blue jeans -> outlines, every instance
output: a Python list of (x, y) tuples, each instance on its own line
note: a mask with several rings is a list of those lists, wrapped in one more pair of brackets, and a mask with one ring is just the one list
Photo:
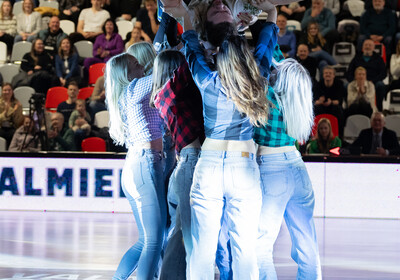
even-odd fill
[(190, 196), (191, 202), (191, 226), (193, 247), (189, 262), (190, 276), (192, 280), (200, 279), (205, 280), (214, 278), (214, 263), (221, 224), (221, 218), (225, 213), (232, 252), (232, 263), (233, 279), (258, 279), (257, 259), (255, 249), (261, 202), (261, 194), (259, 170), (253, 154), (238, 152), (214, 151), (202, 151), (195, 170)]
[[(181, 265), (189, 262), (190, 254), (192, 247), (191, 224), (190, 195), (190, 191), (193, 180), (193, 173), (198, 160), (198, 156), (200, 152), (200, 148), (186, 148), (181, 151), (177, 165), (170, 178), (169, 185), (169, 192), (173, 193), (176, 195), (178, 202), (178, 207), (176, 213), (176, 227), (169, 241), (163, 262), (161, 275), (161, 279), (172, 279), (177, 280), (182, 279), (186, 279), (186, 265)], [(172, 241), (176, 238), (183, 239), (184, 243), (180, 242)], [(183, 251), (187, 254), (181, 254), (183, 245), (184, 247)]]
[(127, 279), (137, 267), (137, 279), (152, 279), (156, 272), (164, 237), (166, 222), (166, 209), (165, 190), (163, 182), (162, 161), (162, 157), (161, 153), (148, 149), (135, 150), (130, 148), (123, 168), (122, 177), (122, 188), (131, 206), (138, 227), (139, 235), (139, 239), (124, 255), (113, 278), (115, 280)]
[(260, 275), (260, 279), (277, 279), (276, 273), (273, 262), (273, 246), (280, 230), (282, 220), (284, 217), (291, 237), (292, 243), (291, 255), (293, 259), (298, 265), (297, 279), (311, 280), (316, 279), (321, 279), (321, 269), (315, 228), (313, 219), (314, 201), (314, 195), (311, 183), (304, 163), (298, 150), (292, 152), (264, 155), (257, 158), (260, 168), (263, 197), (259, 228), (259, 235), (257, 243), (257, 253)]

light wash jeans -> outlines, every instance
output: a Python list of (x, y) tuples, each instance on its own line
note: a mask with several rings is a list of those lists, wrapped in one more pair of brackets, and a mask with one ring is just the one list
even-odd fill
[(124, 255), (113, 278), (115, 280), (127, 279), (137, 267), (137, 280), (152, 279), (156, 272), (164, 237), (166, 225), (166, 207), (165, 190), (163, 182), (163, 178), (162, 157), (161, 153), (148, 149), (142, 149), (136, 150), (130, 148), (127, 155), (122, 174), (122, 188), (132, 208), (138, 229), (139, 233), (139, 239)]
[(261, 195), (259, 170), (253, 154), (238, 152), (214, 151), (202, 151), (195, 170), (190, 196), (191, 200), (191, 224), (193, 248), (190, 258), (189, 266), (191, 279), (214, 280), (214, 263), (221, 224), (221, 218), (225, 212), (232, 253), (232, 263), (233, 279), (258, 280), (257, 259), (255, 249), (257, 233), (261, 204)]
[[(177, 165), (170, 178), (169, 185), (169, 192), (175, 193), (178, 201), (178, 207), (176, 213), (176, 227), (170, 239), (164, 256), (160, 279), (182, 280), (186, 279), (186, 265), (189, 261), (190, 253), (192, 249), (191, 224), (190, 195), (190, 191), (193, 180), (193, 175), (195, 167), (197, 163), (200, 150), (199, 148), (186, 148), (181, 151)], [(176, 240), (177, 238), (180, 242)]]
[(259, 237), (257, 243), (257, 251), (258, 263), (260, 274), (260, 279), (265, 279), (272, 280), (277, 279), (276, 273), (273, 262), (273, 246), (280, 230), (282, 220), (284, 217), (291, 237), (292, 243), (291, 255), (293, 259), (298, 265), (297, 279), (311, 280), (316, 279), (321, 279), (321, 270), (318, 246), (313, 218), (314, 202), (314, 195), (311, 183), (304, 163), (298, 150), (292, 152), (264, 155), (257, 158), (260, 168), (263, 197), (261, 214), (260, 216)]

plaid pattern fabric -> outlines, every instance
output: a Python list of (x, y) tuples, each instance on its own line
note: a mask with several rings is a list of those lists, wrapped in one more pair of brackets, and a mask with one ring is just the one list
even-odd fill
[(212, 71), (209, 66), (205, 57), (203, 48), (199, 42), (197, 33), (192, 29), (183, 33), (182, 38), (185, 42), (185, 56), (194, 80), (201, 93), (203, 104), (203, 109), (205, 133), (206, 137), (213, 139), (224, 140), (235, 140), (242, 141), (252, 139), (253, 127), (248, 118), (239, 112), (232, 101), (228, 99), (219, 77), (217, 71)]
[(172, 138), (175, 143), (175, 149), (178, 154), (186, 146), (198, 138), (202, 141), (204, 138), (204, 127), (202, 109), (202, 101), (200, 93), (191, 76), (187, 63), (185, 63), (176, 70), (173, 78), (169, 80), (161, 91), (157, 95), (155, 99), (155, 106), (159, 109), (160, 114), (171, 133)]
[(153, 83), (151, 75), (138, 79), (134, 79), (129, 85), (125, 94), (120, 98), (119, 103), (124, 128), (125, 138), (125, 143), (127, 147), (132, 146), (136, 143), (148, 142), (162, 137), (162, 129), (163, 121), (161, 118), (158, 110), (150, 107), (149, 102)]

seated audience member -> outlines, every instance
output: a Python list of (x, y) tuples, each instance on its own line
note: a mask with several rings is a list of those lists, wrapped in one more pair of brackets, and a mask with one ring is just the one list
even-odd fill
[(22, 106), (18, 100), (14, 96), (13, 87), (8, 83), (4, 83), (2, 87), (2, 93), (0, 97), (0, 137), (3, 137), (6, 141), (6, 148), (8, 149), (14, 133), (17, 128), (21, 125), (23, 121)]
[(38, 32), (40, 31), (42, 22), (41, 19), (41, 14), (35, 11), (33, 11), (34, 5), (32, 0), (23, 0), (23, 12), (17, 15), (17, 30), (18, 36), (17, 34), (13, 42), (26, 41), (32, 42), (35, 39)]
[(62, 114), (58, 112), (51, 114), (51, 128), (47, 132), (49, 145), (48, 150), (51, 151), (75, 151), (74, 136), (74, 132), (65, 125), (64, 124), (64, 118)]
[(90, 98), (90, 101), (89, 106), (91, 110), (93, 118), (96, 113), (102, 111), (106, 110), (105, 99), (105, 97), (104, 76), (100, 76), (97, 80), (92, 94)]
[(68, 86), (67, 90), (68, 94), (68, 99), (65, 101), (59, 104), (57, 108), (57, 112), (61, 113), (63, 115), (66, 126), (68, 122), (73, 111), (75, 110), (76, 106), (77, 97), (79, 92), (78, 84), (76, 82), (72, 81), (71, 81)]
[(362, 67), (358, 67), (355, 71), (355, 80), (348, 84), (347, 91), (347, 111), (346, 115), (348, 116), (356, 114), (360, 114), (364, 115), (368, 117), (371, 116), (372, 112), (376, 112), (377, 110), (375, 103), (375, 88), (372, 82), (367, 80), (367, 73), (366, 69)]
[(362, 130), (359, 135), (357, 139), (352, 143), (351, 147), (360, 147), (363, 154), (378, 154), (383, 156), (398, 153), (400, 147), (398, 141), (397, 136), (395, 132), (386, 128), (385, 125), (385, 118), (383, 114), (379, 112), (375, 112), (371, 117), (371, 128)]
[[(145, 33), (152, 40), (154, 40), (154, 38), (158, 30), (160, 24), (157, 18), (157, 2), (154, 0), (145, 0), (144, 2), (145, 8), (140, 9), (137, 13), (137, 19), (135, 25), (136, 26), (142, 29), (142, 33)], [(144, 37), (144, 35), (141, 36)]]
[(70, 128), (74, 131), (74, 136), (75, 146), (77, 150), (81, 150), (81, 144), (82, 140), (88, 137), (91, 131), (91, 125), (90, 127), (91, 119), (90, 114), (86, 110), (86, 104), (85, 100), (80, 99), (76, 100), (76, 105), (75, 109), (71, 114), (68, 124)]
[(287, 15), (287, 19), (294, 20), (301, 22), (304, 16), (305, 11), (311, 7), (311, 0), (303, 0), (305, 1), (294, 2), (288, 5), (286, 5), (280, 6), (280, 12), (285, 14)]
[(59, 86), (59, 78), (55, 75), (53, 67), (53, 61), (51, 57), (44, 49), (44, 42), (40, 39), (35, 39), (32, 44), (31, 51), (23, 56), (21, 67), (22, 72), (17, 75), (13, 81), (14, 87), (21, 86), (29, 86), (35, 89), (36, 92), (43, 93), (47, 93), (47, 91), (50, 87)]
[(372, 0), (373, 7), (365, 10), (361, 17), (360, 22), (360, 34), (358, 42), (358, 48), (361, 49), (363, 41), (366, 39), (370, 39), (375, 42), (384, 43), (388, 60), (390, 57), (392, 45), (391, 45), (394, 34), (395, 35), (397, 23), (396, 16), (394, 11), (384, 7), (385, 3), (385, 0)]
[(5, 43), (7, 46), (7, 50), (8, 54), (11, 54), (12, 49), (14, 41), (14, 38), (17, 32), (17, 22), (16, 17), (12, 12), (12, 5), (10, 1), (6, 0), (1, 4), (0, 13), (0, 41)]
[(279, 28), (278, 39), (278, 43), (281, 49), (285, 49), (285, 45), (287, 49), (291, 49), (285, 53), (283, 53), (286, 59), (288, 57), (294, 58), (295, 57), (296, 47), (296, 37), (294, 33), (286, 29), (287, 23), (287, 17), (283, 14), (278, 14), (276, 23)]
[(323, 71), (324, 67), (328, 65), (336, 65), (337, 63), (333, 57), (329, 54), (327, 46), (327, 42), (320, 32), (319, 30), (319, 26), (317, 22), (309, 22), (307, 27), (307, 31), (300, 40), (300, 44), (307, 44), (311, 52), (309, 55), (317, 60), (319, 69), (321, 76)]
[(341, 136), (343, 131), (344, 125), (344, 117), (342, 107), (343, 98), (347, 95), (345, 89), (341, 80), (335, 77), (336, 71), (332, 66), (326, 66), (323, 70), (323, 79), (317, 83), (315, 85), (313, 89), (314, 95), (314, 105), (315, 115), (324, 114), (331, 114), (335, 116), (338, 120), (339, 128), (339, 133)]
[(93, 57), (84, 59), (84, 67), (88, 70), (91, 65), (97, 63), (106, 63), (111, 57), (124, 51), (124, 44), (122, 38), (118, 33), (118, 28), (113, 19), (107, 19), (103, 26), (102, 31), (103, 29), (103, 34), (99, 35), (96, 39), (93, 48)]
[(390, 65), (390, 73), (393, 79), (391, 83), (389, 85), (388, 91), (395, 89), (400, 89), (400, 45), (400, 41), (399, 41), (396, 46), (396, 53), (391, 56)]
[(59, 0), (59, 9), (60, 13), (59, 16), (61, 20), (69, 20), (73, 21), (77, 26), (79, 14), (82, 7), (84, 1), (82, 0)]
[(350, 63), (347, 72), (347, 80), (350, 82), (354, 80), (355, 69), (361, 66), (366, 69), (367, 75), (367, 80), (372, 82), (374, 84), (376, 92), (376, 105), (379, 111), (383, 110), (382, 109), (382, 102), (386, 95), (386, 87), (383, 81), (386, 77), (387, 73), (385, 64), (382, 58), (378, 54), (374, 52), (375, 46), (374, 42), (369, 39), (364, 41), (362, 49), (362, 53), (356, 54)]
[(329, 120), (330, 119), (323, 118), (319, 120), (317, 127), (317, 134), (315, 139), (310, 142), (309, 147), (309, 154), (321, 153), (325, 154), (329, 154), (330, 149), (337, 147), (341, 147), (342, 143), (339, 137), (333, 135), (332, 130), (331, 124)]
[(125, 49), (127, 49), (132, 45), (139, 42), (145, 41), (151, 43), (153, 42), (151, 40), (146, 33), (142, 32), (142, 29), (136, 26), (135, 26), (130, 34), (130, 38), (125, 45)]
[(89, 40), (94, 42), (97, 36), (103, 33), (102, 28), (106, 20), (110, 18), (109, 12), (101, 8), (102, 0), (91, 0), (92, 7), (82, 10), (79, 16), (77, 28), (77, 33), (81, 34), (78, 36), (75, 34), (71, 34), (71, 41), (74, 43), (80, 40)]
[(8, 151), (13, 152), (39, 152), (39, 143), (37, 137), (35, 140), (35, 136), (33, 122), (29, 116), (24, 117), (23, 125), (18, 128), (14, 134), (10, 145)]
[(79, 84), (81, 81), (81, 71), (79, 65), (79, 56), (78, 54), (71, 45), (71, 40), (67, 37), (62, 40), (58, 49), (58, 53), (55, 56), (55, 64), (56, 74), (59, 79), (61, 86), (65, 86), (69, 84), (72, 80)]
[(56, 16), (52, 16), (48, 24), (48, 28), (40, 31), (38, 34), (37, 38), (39, 38), (43, 41), (45, 46), (45, 50), (53, 57), (55, 56), (60, 46), (61, 41), (68, 36), (67, 35), (67, 34), (63, 32), (63, 31), (60, 27), (60, 21), (58, 17)]
[(302, 66), (306, 68), (309, 73), (313, 83), (314, 85), (316, 81), (315, 79), (316, 77), (316, 72), (318, 64), (315, 58), (309, 56), (309, 48), (307, 45), (303, 44), (299, 44), (297, 48), (297, 52), (296, 59)]

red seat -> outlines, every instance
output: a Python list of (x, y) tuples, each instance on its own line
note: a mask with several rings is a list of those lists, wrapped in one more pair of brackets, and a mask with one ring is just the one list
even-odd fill
[(87, 87), (79, 89), (79, 92), (77, 98), (80, 99), (86, 100), (86, 99), (91, 97), (92, 93), (93, 93), (94, 87)]
[(48, 111), (52, 112), (56, 112), (57, 106), (68, 99), (68, 96), (67, 89), (63, 87), (53, 87), (48, 90), (46, 97), (45, 104), (45, 109)]
[(314, 123), (312, 131), (312, 137), (314, 137), (317, 133), (317, 126), (320, 119), (325, 118), (329, 120), (331, 124), (332, 130), (332, 132), (335, 137), (338, 136), (339, 136), (339, 132), (338, 121), (336, 117), (330, 114), (321, 114), (314, 117)]
[(98, 63), (91, 65), (89, 68), (89, 79), (88, 84), (90, 85), (94, 85), (99, 77), (103, 76), (104, 74), (105, 63)]
[(384, 45), (384, 44), (377, 42), (373, 42), (375, 43), (375, 47), (374, 51), (379, 55), (381, 56), (384, 61), (385, 65), (386, 63), (386, 49)]
[(81, 145), (82, 151), (91, 152), (106, 152), (106, 143), (104, 139), (97, 137), (90, 137), (83, 140)]

